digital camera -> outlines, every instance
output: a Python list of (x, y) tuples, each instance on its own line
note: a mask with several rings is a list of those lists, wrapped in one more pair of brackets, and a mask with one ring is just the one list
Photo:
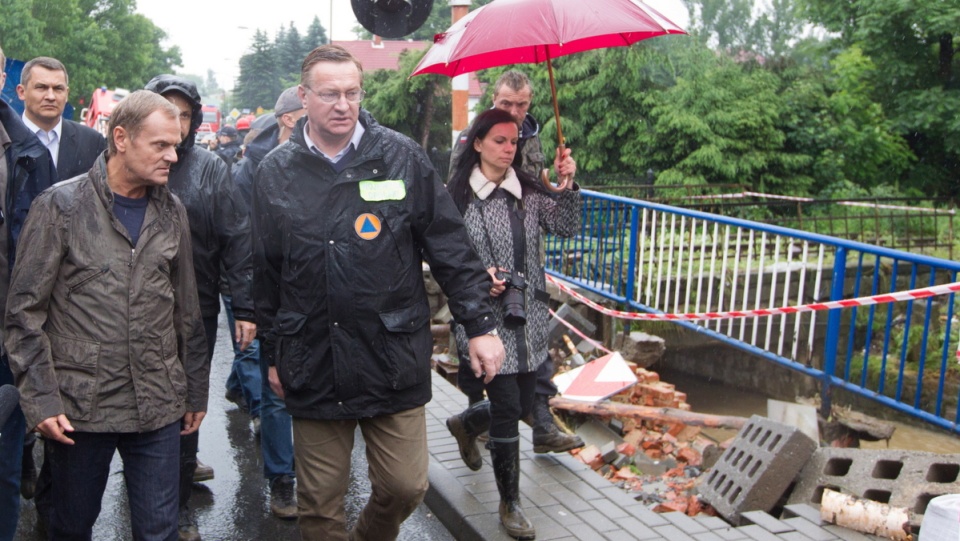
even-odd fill
[(504, 310), (504, 323), (511, 326), (518, 326), (526, 324), (525, 297), (524, 291), (527, 286), (523, 274), (518, 272), (501, 271), (497, 273), (497, 278), (504, 281), (506, 289), (501, 297)]

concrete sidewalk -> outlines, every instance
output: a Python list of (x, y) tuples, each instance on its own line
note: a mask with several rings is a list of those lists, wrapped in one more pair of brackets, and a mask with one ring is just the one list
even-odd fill
[[(521, 494), (525, 512), (536, 526), (537, 540), (613, 540), (720, 541), (724, 540), (787, 541), (879, 541), (878, 537), (865, 535), (832, 525), (820, 524), (818, 509), (804, 504), (787, 506), (784, 516), (779, 519), (761, 511), (743, 514), (752, 524), (734, 528), (719, 518), (705, 516), (692, 518), (680, 513), (657, 514), (568, 454), (538, 455), (532, 452), (531, 429), (521, 422)], [(488, 452), (482, 451), (485, 466), (478, 472), (472, 471), (463, 464), (455, 441), (444, 424), (447, 418), (463, 410), (467, 404), (466, 396), (438, 374), (433, 373), (433, 399), (427, 406), (427, 430), (430, 453), (428, 505), (454, 537), (462, 541), (511, 539), (499, 525), (498, 509), (499, 499)]]

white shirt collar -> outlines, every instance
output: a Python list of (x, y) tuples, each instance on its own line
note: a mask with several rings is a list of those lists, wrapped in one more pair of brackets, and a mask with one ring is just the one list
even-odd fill
[(509, 168), (503, 181), (498, 185), (484, 176), (480, 169), (479, 165), (475, 165), (471, 173), (469, 181), (472, 189), (479, 199), (484, 200), (492, 194), (498, 187), (503, 189), (514, 196), (519, 201), (522, 197), (522, 189), (518, 178), (513, 168)]
[(359, 121), (356, 124), (354, 132), (348, 144), (333, 157), (329, 156), (317, 147), (310, 138), (308, 128), (310, 122), (304, 122), (304, 137), (310, 151), (322, 156), (332, 163), (337, 163), (348, 151), (352, 145), (355, 149), (359, 147), (360, 141), (365, 131), (365, 129)]
[[(47, 135), (47, 139), (45, 141), (42, 137), (41, 140), (46, 146), (51, 141), (61, 139), (62, 127), (63, 121), (61, 117), (55, 127), (51, 131), (44, 130), (34, 123), (24, 114), (22, 116), (22, 120), (25, 125), (32, 133), (36, 134), (40, 131)], [(56, 133), (56, 139), (52, 138), (50, 134)]]

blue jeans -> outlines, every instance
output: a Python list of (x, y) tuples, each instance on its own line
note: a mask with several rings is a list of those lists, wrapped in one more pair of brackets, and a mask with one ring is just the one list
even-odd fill
[[(26, 421), (18, 404), (4, 425), (0, 426), (0, 541), (8, 541), (13, 539), (16, 533), (20, 509), (20, 486), (23, 445), (26, 428)], [(7, 384), (13, 384), (13, 377), (5, 354), (0, 357), (0, 385)]]
[(247, 403), (251, 417), (259, 417), (261, 413), (261, 373), (259, 369), (259, 342), (255, 339), (246, 350), (241, 351), (236, 341), (235, 326), (235, 320), (232, 308), (232, 297), (227, 295), (221, 295), (228, 320), (228, 326), (235, 355), (231, 371), (226, 384), (228, 390), (240, 391)]
[(286, 410), (284, 401), (273, 392), (269, 385), (268, 374), (269, 367), (266, 360), (259, 361), (262, 386), (260, 411), (261, 421), (261, 448), (264, 465), (264, 476), (271, 481), (283, 475), (294, 476), (294, 453), (292, 435), (292, 422), (290, 414)]
[(178, 472), (181, 422), (179, 420), (160, 429), (143, 433), (101, 433), (75, 432), (69, 435), (76, 442), (72, 446), (49, 441), (47, 459), (50, 463), (53, 482), (51, 489), (52, 515), (49, 527), (49, 538), (57, 540), (91, 540), (93, 526), (101, 510), (102, 498), (110, 471), (110, 463), (116, 450), (120, 453), (130, 510), (133, 539), (140, 541), (176, 541), (178, 537)]

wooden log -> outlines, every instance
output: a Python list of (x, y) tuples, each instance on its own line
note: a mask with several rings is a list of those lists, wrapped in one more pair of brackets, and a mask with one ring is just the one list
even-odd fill
[(821, 504), (821, 519), (855, 531), (880, 536), (896, 541), (905, 541), (913, 538), (907, 531), (909, 525), (909, 515), (907, 509), (895, 507), (874, 501), (844, 494), (828, 489), (824, 489)]
[(704, 414), (667, 407), (655, 407), (615, 403), (607, 401), (594, 403), (571, 400), (560, 397), (555, 397), (550, 400), (550, 405), (555, 408), (585, 414), (603, 416), (615, 416), (634, 419), (640, 421), (653, 421), (667, 423), (673, 423), (680, 422), (688, 425), (718, 428), (740, 429), (747, 423), (748, 419), (741, 417)]

